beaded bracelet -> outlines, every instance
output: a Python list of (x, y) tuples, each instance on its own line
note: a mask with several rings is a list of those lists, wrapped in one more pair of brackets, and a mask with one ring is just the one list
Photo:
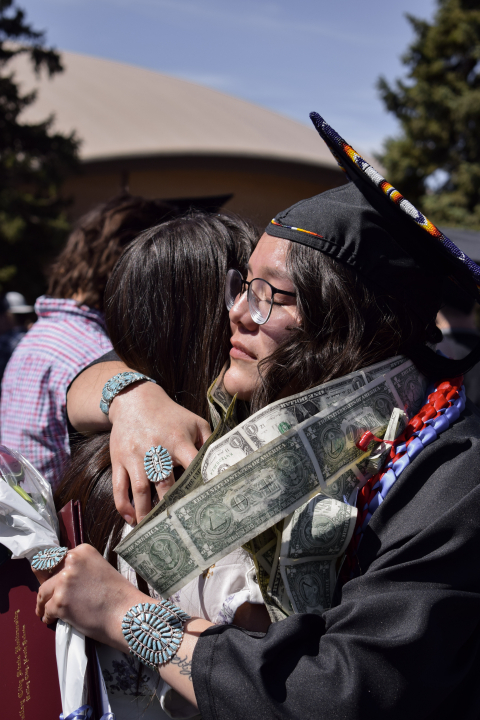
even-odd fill
[(129, 646), (130, 652), (137, 657), (144, 664), (155, 668), (160, 664), (168, 663), (175, 655), (183, 639), (183, 626), (186, 621), (192, 618), (168, 600), (157, 604), (149, 603), (141, 603), (131, 608), (125, 615), (122, 622), (122, 632)]
[(114, 398), (127, 386), (140, 380), (146, 380), (156, 384), (156, 381), (141, 373), (133, 371), (126, 371), (116, 375), (108, 380), (105, 384), (102, 391), (102, 397), (100, 403), (100, 408), (103, 413), (108, 416), (110, 406)]

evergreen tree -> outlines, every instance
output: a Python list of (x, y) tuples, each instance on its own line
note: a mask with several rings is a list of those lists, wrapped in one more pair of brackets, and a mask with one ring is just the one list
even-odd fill
[(379, 159), (386, 169), (389, 181), (425, 212), (436, 224), (453, 225), (480, 229), (480, 8), (478, 0), (438, 0), (438, 7), (432, 23), (407, 15), (416, 37), (401, 60), (408, 69), (407, 81), (397, 80), (392, 88), (383, 77), (377, 83), (386, 108), (400, 120), (402, 131), (400, 137), (387, 139)]
[(26, 54), (36, 73), (45, 72), (50, 76), (62, 70), (60, 57), (53, 49), (45, 47), (43, 32), (36, 31), (27, 23), (24, 12), (15, 5), (15, 0), (0, 0), (0, 291), (15, 289), (23, 292), (30, 302), (45, 290), (44, 271), (62, 244), (68, 231), (65, 200), (60, 197), (60, 186), (66, 174), (76, 167), (78, 142), (74, 135), (66, 136), (52, 130), (53, 117), (36, 124), (22, 122), (21, 112), (35, 101), (36, 93), (22, 94), (9, 64), (17, 55)]

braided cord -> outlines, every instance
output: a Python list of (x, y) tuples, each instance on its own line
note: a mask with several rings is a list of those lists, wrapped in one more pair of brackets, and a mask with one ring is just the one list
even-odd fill
[[(354, 577), (358, 569), (357, 555), (365, 530), (369, 523), (373, 514), (381, 504), (401, 474), (419, 454), (454, 422), (458, 419), (465, 406), (466, 398), (462, 376), (440, 383), (433, 393), (429, 394), (426, 403), (415, 417), (411, 419), (402, 433), (391, 445), (389, 460), (384, 468), (370, 479), (359, 492), (357, 500), (358, 513), (355, 530), (341, 571), (341, 581), (346, 582)], [(358, 444), (363, 443), (361, 438)]]

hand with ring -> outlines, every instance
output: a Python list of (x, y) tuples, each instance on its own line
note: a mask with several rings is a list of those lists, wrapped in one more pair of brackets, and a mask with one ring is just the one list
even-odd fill
[(32, 570), (36, 576), (40, 584), (43, 584), (52, 575), (53, 571), (57, 570), (67, 555), (68, 551), (68, 547), (51, 547), (38, 551), (33, 557), (31, 563)]
[[(129, 524), (139, 523), (151, 509), (151, 483), (146, 470), (146, 453), (159, 447), (164, 451), (163, 461), (159, 454), (148, 468), (160, 500), (174, 482), (172, 468), (176, 466), (188, 467), (198, 450), (211, 434), (210, 427), (206, 421), (177, 404), (158, 385), (148, 382), (136, 384), (120, 393), (112, 402), (109, 414), (112, 425), (110, 444), (113, 490), (117, 509)], [(129, 498), (130, 486), (132, 492), (134, 508)], [(161, 466), (163, 472), (158, 473)]]
[[(151, 484), (145, 471), (144, 460), (146, 452), (149, 448), (161, 445), (170, 455), (173, 467), (180, 466), (187, 468), (199, 449), (212, 433), (205, 420), (174, 402), (160, 386), (149, 382), (139, 382), (127, 387), (115, 397), (110, 406), (108, 419), (99, 409), (99, 399), (105, 382), (114, 375), (128, 368), (121, 362), (106, 362), (87, 368), (73, 383), (67, 395), (67, 409), (70, 421), (78, 432), (98, 432), (111, 430), (110, 445), (113, 490), (116, 508), (130, 525), (140, 522), (151, 509)], [(173, 472), (168, 477), (156, 483), (157, 494), (160, 499), (174, 482)]]

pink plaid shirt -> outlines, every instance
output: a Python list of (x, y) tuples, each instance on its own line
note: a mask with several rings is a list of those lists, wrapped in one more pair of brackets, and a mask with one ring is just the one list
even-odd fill
[(61, 480), (63, 469), (70, 454), (66, 415), (66, 391), (69, 384), (82, 368), (112, 349), (106, 330), (102, 313), (85, 305), (78, 306), (73, 299), (57, 299), (42, 295), (34, 307), (39, 319), (17, 346), (8, 364), (3, 378), (0, 408), (2, 444), (19, 451), (39, 470), (55, 489)]

